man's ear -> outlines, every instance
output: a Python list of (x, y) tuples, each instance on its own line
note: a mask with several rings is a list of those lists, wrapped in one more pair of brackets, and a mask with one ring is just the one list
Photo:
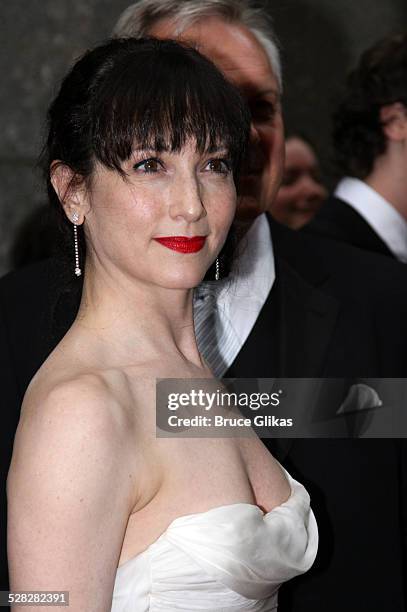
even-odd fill
[(50, 179), (53, 187), (63, 208), (66, 215), (71, 222), (76, 218), (75, 224), (81, 226), (89, 209), (89, 205), (87, 195), (85, 184), (83, 177), (74, 172), (71, 168), (59, 160), (52, 161), (50, 172)]
[(380, 118), (383, 129), (383, 132), (387, 139), (391, 141), (400, 141), (407, 140), (407, 109), (400, 101), (395, 103), (383, 106), (380, 110)]

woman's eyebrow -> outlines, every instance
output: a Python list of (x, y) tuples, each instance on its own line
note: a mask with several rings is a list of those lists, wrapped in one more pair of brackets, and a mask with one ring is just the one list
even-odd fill
[(205, 155), (206, 154), (211, 154), (215, 153), (222, 154), (227, 154), (229, 153), (229, 149), (224, 145), (213, 145), (208, 147), (204, 150)]
[[(135, 144), (132, 148), (131, 155), (143, 153), (148, 154), (173, 153), (178, 153), (183, 149), (182, 145), (179, 149), (174, 150), (171, 146), (167, 144), (163, 144), (163, 146), (155, 147), (149, 145), (145, 146)], [(226, 144), (222, 143), (223, 144), (211, 144), (205, 147), (201, 148), (198, 146), (196, 147), (196, 151), (204, 155), (209, 154), (230, 155), (230, 148)]]

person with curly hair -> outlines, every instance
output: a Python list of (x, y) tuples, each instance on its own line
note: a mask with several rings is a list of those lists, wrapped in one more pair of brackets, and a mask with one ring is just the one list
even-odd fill
[(310, 229), (360, 248), (392, 257), (407, 264), (407, 33), (385, 37), (363, 53), (357, 66), (349, 75), (345, 92), (333, 116), (333, 143), (338, 167), (343, 176), (337, 186), (333, 195), (311, 223)]

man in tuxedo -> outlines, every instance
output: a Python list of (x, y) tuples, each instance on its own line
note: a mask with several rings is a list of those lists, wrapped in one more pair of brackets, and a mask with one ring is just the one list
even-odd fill
[(333, 142), (339, 169), (345, 176), (341, 179), (335, 191), (309, 225), (308, 229), (366, 250), (379, 253), (407, 263), (407, 34), (386, 37), (363, 53), (357, 66), (349, 75), (345, 92), (334, 114)]
[[(239, 217), (246, 230), (238, 264), (232, 274), (234, 292), (220, 290), (231, 282), (227, 277), (219, 282), (215, 308), (204, 289), (196, 294), (195, 308), (197, 337), (202, 353), (209, 356), (216, 375), (244, 377), (301, 376), (404, 376), (407, 369), (407, 276), (403, 266), (379, 256), (362, 253), (341, 244), (296, 233), (278, 225), (263, 214), (276, 193), (282, 175), (284, 138), (280, 103), (281, 77), (277, 46), (267, 20), (243, 0), (144, 0), (129, 8), (118, 23), (115, 34), (172, 36), (195, 43), (241, 88), (251, 108), (253, 120), (250, 160), (242, 178)], [(281, 591), (280, 610), (342, 612), (354, 603), (354, 608), (378, 612), (386, 609), (390, 591), (395, 611), (404, 610), (402, 550), (402, 529), (405, 524), (404, 503), (407, 488), (401, 446), (397, 441), (351, 440), (296, 440), (284, 448), (286, 466), (310, 489), (321, 535), (320, 553), (313, 569), (301, 580), (291, 582)], [(75, 317), (80, 295), (80, 281), (68, 292), (64, 292), (58, 262), (47, 262), (8, 276), (0, 284), (0, 332), (6, 335), (0, 358), (10, 372), (5, 390), (10, 435), (18, 417), (18, 404), (31, 377)], [(216, 330), (217, 343), (210, 336), (207, 319)]]

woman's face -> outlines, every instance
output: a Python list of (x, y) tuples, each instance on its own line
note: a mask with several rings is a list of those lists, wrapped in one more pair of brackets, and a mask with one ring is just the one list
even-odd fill
[(284, 174), (281, 186), (273, 203), (270, 208), (271, 215), (281, 223), (293, 229), (299, 229), (310, 221), (320, 208), (327, 196), (327, 192), (321, 181), (319, 162), (313, 149), (306, 141), (298, 137), (292, 137), (286, 140), (285, 153), (285, 163)]
[(123, 163), (126, 178), (98, 163), (86, 194), (87, 208), (85, 227), (89, 258), (102, 266), (111, 274), (121, 273), (145, 283), (168, 288), (190, 288), (198, 285), (222, 247), (235, 214), (236, 194), (230, 162), (225, 149), (203, 154), (196, 151), (195, 141), (188, 141), (181, 152), (134, 150), (130, 159)]

